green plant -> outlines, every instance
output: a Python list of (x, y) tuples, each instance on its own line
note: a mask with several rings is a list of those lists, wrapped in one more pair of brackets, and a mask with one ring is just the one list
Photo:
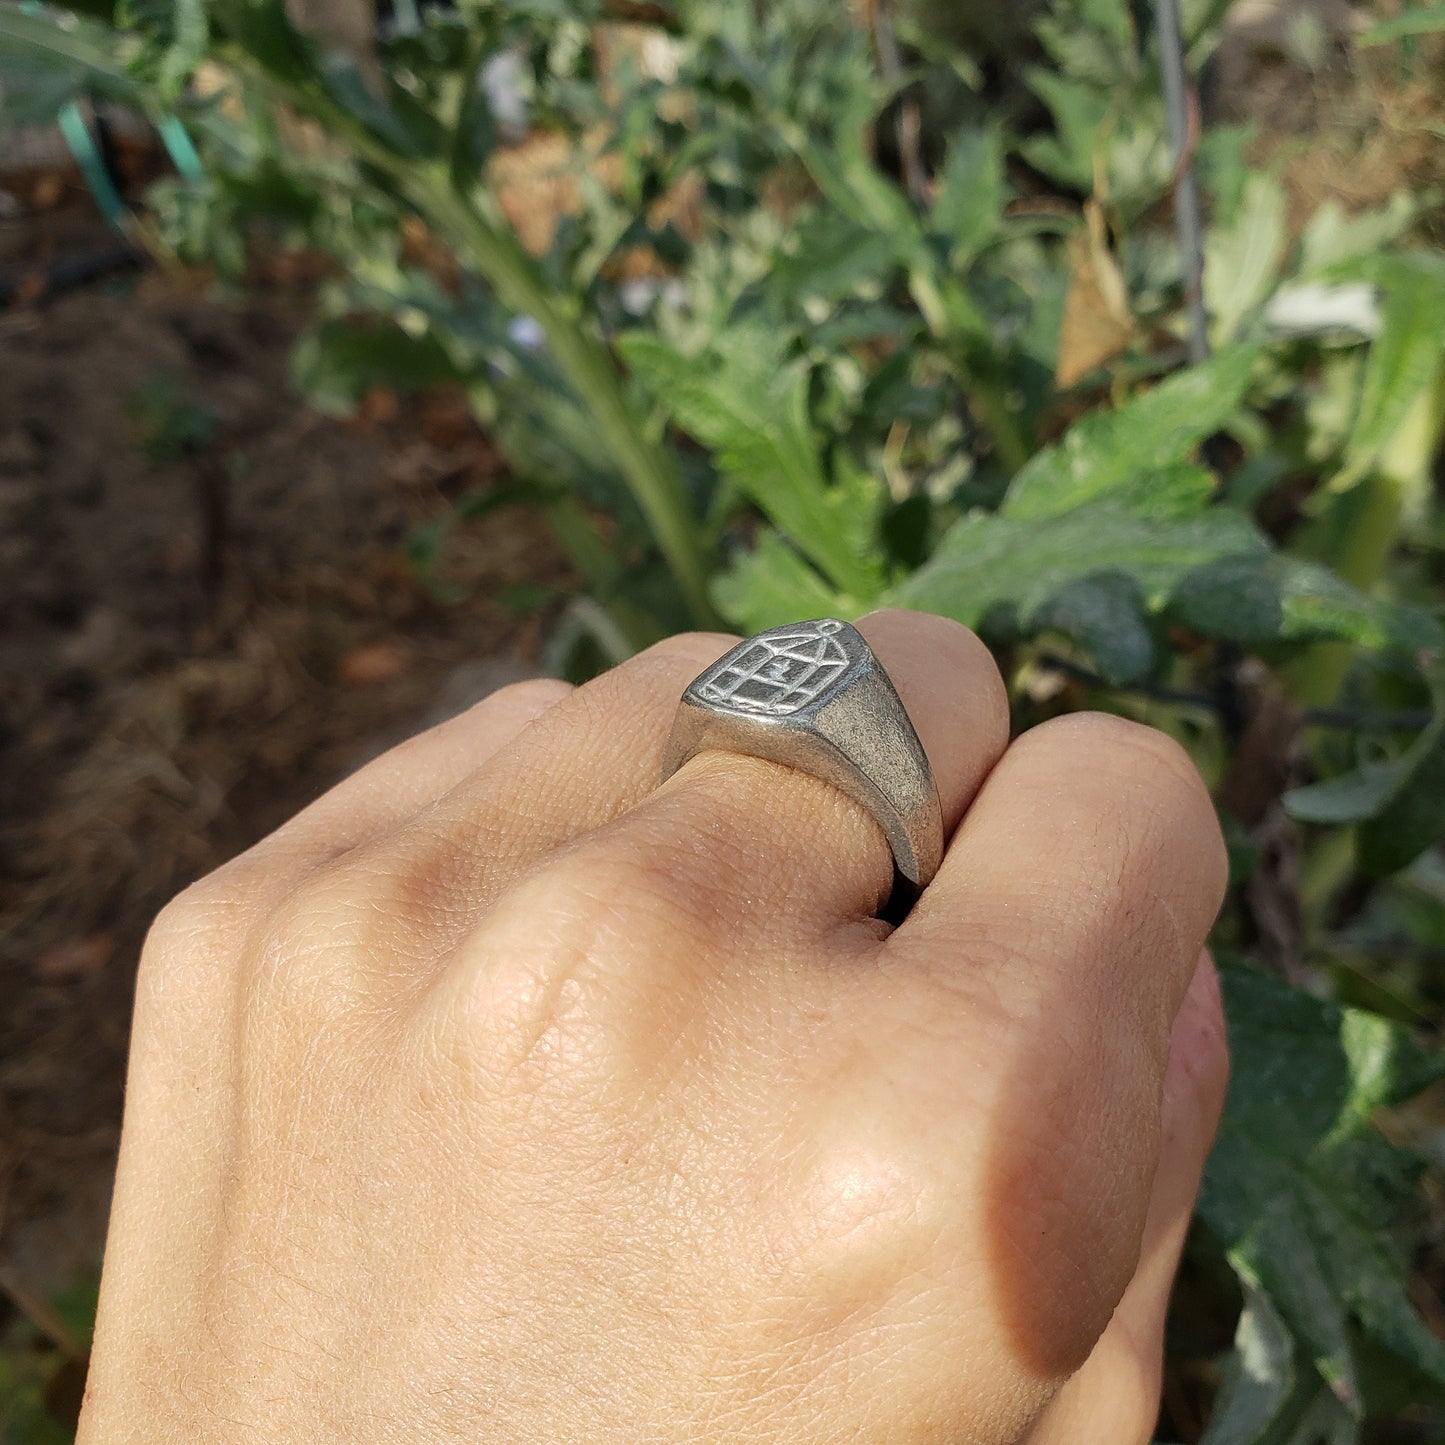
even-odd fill
[(137, 444), (151, 465), (159, 467), (176, 462), (205, 447), (214, 435), (218, 420), (215, 414), (187, 398), (171, 376), (158, 372), (150, 375), (123, 400), (123, 408), (134, 430)]
[[(1433, 470), (1445, 421), (1445, 257), (1406, 240), (1431, 197), (1402, 195), (1363, 215), (1326, 205), (1294, 229), (1281, 180), (1250, 162), (1248, 133), (1207, 129), (1196, 156), (1210, 214), (1204, 284), (1214, 355), (1185, 366), (1185, 275), (1162, 211), (1174, 178), (1153, 41), (1124, 0), (1057, 0), (1040, 15), (1037, 64), (996, 95), (923, 4), (896, 17), (900, 70), (836, 2), (670, 6), (666, 25), (620, 26), (589, 0), (470, 1), (402, 16), (372, 50), (345, 57), (295, 31), (280, 0), (173, 0), (96, 17), (0, 7), (0, 46), (26, 56), (30, 100), (88, 85), (188, 124), (209, 161), (205, 183), (164, 186), (153, 200), (152, 230), (179, 254), (237, 274), (255, 233), (336, 256), (296, 377), (329, 407), (347, 409), (372, 385), (458, 381), (511, 464), (510, 491), (544, 508), (587, 587), (560, 634), (604, 662), (678, 627), (723, 619), (743, 629), (896, 603), (949, 613), (985, 635), (1010, 680), (1021, 724), (1085, 700), (1146, 719), (1184, 739), (1217, 789), (1240, 875), (1217, 938), (1255, 962), (1226, 968), (1237, 1061), (1231, 1104), (1201, 1206), (1200, 1270), (1243, 1307), (1207, 1441), (1295, 1445), (1358, 1439), (1368, 1417), (1391, 1415), (1429, 1432), (1445, 1421), (1445, 1348), (1409, 1302), (1412, 1251), (1422, 1238), (1418, 1151), (1373, 1126), (1445, 1074), (1445, 1057), (1407, 1032), (1440, 1033), (1445, 896), (1437, 847), (1445, 820), (1445, 677), (1441, 661), (1442, 523)], [(1190, 61), (1207, 59), (1228, 3), (1197, 0), (1183, 8)], [(542, 215), (526, 216), (528, 167), (550, 167)], [(1274, 981), (1260, 965), (1335, 996), (1342, 1008)], [(203, 58), (216, 64), (203, 93), (185, 83)], [(894, 177), (922, 174), (921, 196)]]

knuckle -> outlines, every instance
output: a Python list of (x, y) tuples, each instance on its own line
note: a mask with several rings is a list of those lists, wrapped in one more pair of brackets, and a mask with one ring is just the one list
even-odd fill
[(681, 897), (677, 874), (645, 849), (603, 833), (574, 844), (507, 889), (485, 927), (458, 956), (460, 986), (451, 1015), (466, 1040), (484, 1039), (493, 1078), (510, 1092), (529, 1093), (588, 1080), (598, 1098), (650, 1079), (649, 1088), (667, 1085), (679, 1050), (687, 1055), (701, 1023), (695, 969), (711, 952), (706, 926)]
[(494, 911), (487, 929), (460, 952), (455, 973), (461, 987), (450, 991), (438, 1038), (458, 1077), (511, 1097), (530, 1098), (589, 1081), (596, 1086), (591, 1098), (598, 1101), (611, 1081), (603, 1035), (609, 992), (605, 982), (611, 934), (619, 921), (614, 903), (599, 909), (598, 896), (575, 872), (546, 867), (509, 889)]
[(1097, 711), (1081, 711), (1047, 721), (1024, 736), (1065, 744), (1075, 758), (1082, 756), (1088, 766), (1097, 766), (1113, 774), (1140, 778), (1152, 784), (1200, 796), (1205, 792), (1203, 782), (1187, 751), (1179, 743), (1161, 730), (1116, 715)]
[(1093, 778), (1100, 789), (1147, 813), (1167, 840), (1183, 838), (1202, 846), (1207, 855), (1211, 881), (1222, 895), (1227, 869), (1227, 856), (1217, 814), (1204, 782), (1188, 751), (1176, 740), (1156, 728), (1103, 712), (1079, 712), (1050, 720), (1024, 735), (1035, 748), (1058, 747), (1076, 771)]
[(561, 679), (547, 678), (532, 678), (508, 684), (492, 692), (478, 707), (509, 716), (535, 716), (572, 694), (574, 687)]
[(327, 865), (298, 884), (271, 909), (246, 951), (248, 994), (284, 1011), (294, 1007), (307, 1016), (344, 1009), (356, 1003), (363, 984), (378, 981), (400, 970), (396, 961), (406, 949), (401, 930), (416, 919), (417, 902), (396, 878), (348, 861)]
[(212, 874), (186, 887), (163, 907), (150, 926), (142, 950), (142, 969), (168, 971), (175, 966), (181, 966), (199, 951), (212, 947), (217, 939), (233, 936), (246, 913), (245, 901), (226, 883), (222, 874)]
[(163, 908), (151, 925), (141, 951), (136, 980), (135, 1005), (136, 1032), (174, 1034), (205, 1026), (203, 1022), (220, 1004), (232, 975), (237, 943), (250, 913), (244, 900), (214, 874), (189, 886)]
[(902, 1295), (927, 1286), (951, 1251), (957, 1211), (949, 1207), (949, 1183), (936, 1160), (929, 1160), (896, 1122), (878, 1128), (855, 1119), (845, 1127), (821, 1132), (779, 1183), (784, 1194), (767, 1216), (766, 1275), (796, 1283), (788, 1292), (796, 1300), (795, 1310), (781, 1313), (776, 1322), (789, 1337), (821, 1338), (861, 1330)]

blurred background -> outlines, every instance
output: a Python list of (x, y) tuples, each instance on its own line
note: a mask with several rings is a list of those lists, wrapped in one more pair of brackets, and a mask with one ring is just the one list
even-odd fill
[(1422, 0), (1037, 0), (1002, 8), (956, 0), (782, 0), (777, 5), (369, 0), (86, 0), (68, 8), (0, 2), (0, 1445), (69, 1440), (80, 1396), (119, 1125), (133, 973), (146, 927), (163, 902), (387, 746), (518, 678), (546, 671), (581, 680), (667, 632), (698, 624), (749, 629), (895, 602), (949, 613), (984, 633), (1009, 679), (1019, 728), (1071, 707), (1108, 707), (1166, 728), (1187, 743), (1216, 792), (1235, 867), (1220, 933), (1237, 1076), (1174, 1311), (1160, 1440), (1297, 1445), (1445, 1441), (1445, 857), (1445, 693), (1439, 452), (1445, 409), (1445, 7)]

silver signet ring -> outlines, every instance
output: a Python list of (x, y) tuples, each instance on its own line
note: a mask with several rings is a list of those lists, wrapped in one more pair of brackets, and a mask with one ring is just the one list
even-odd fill
[(812, 774), (836, 787), (866, 809), (880, 825), (894, 856), (895, 882), (890, 912), (907, 907), (938, 871), (944, 849), (940, 799), (929, 760), (893, 683), (862, 635), (848, 622), (827, 618), (770, 629), (742, 641), (700, 675), (684, 690), (663, 760), (663, 781), (699, 752), (716, 749), (749, 755)]

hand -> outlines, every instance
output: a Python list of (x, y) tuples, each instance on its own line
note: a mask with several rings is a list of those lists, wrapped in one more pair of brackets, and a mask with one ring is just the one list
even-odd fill
[(141, 962), (123, 1140), (81, 1445), (182, 1442), (1008, 1442), (1126, 1445), (1148, 1439), (1157, 1406), (1163, 1311), (1227, 1069), (1216, 984), (1202, 946), (1225, 886), (1225, 855), (1209, 798), (1185, 753), (1157, 732), (1104, 715), (1074, 715), (1035, 728), (1007, 747), (1007, 697), (991, 658), (972, 633), (936, 617), (892, 611), (860, 624), (906, 703), (935, 767), (952, 842), (940, 874), (895, 932), (873, 917), (891, 882), (891, 855), (872, 818), (824, 782), (756, 759), (710, 752), (656, 789), (658, 759), (681, 689), (733, 639), (679, 636), (576, 691), (553, 681), (514, 686), (368, 765), (262, 843), (180, 896), (158, 921)]

